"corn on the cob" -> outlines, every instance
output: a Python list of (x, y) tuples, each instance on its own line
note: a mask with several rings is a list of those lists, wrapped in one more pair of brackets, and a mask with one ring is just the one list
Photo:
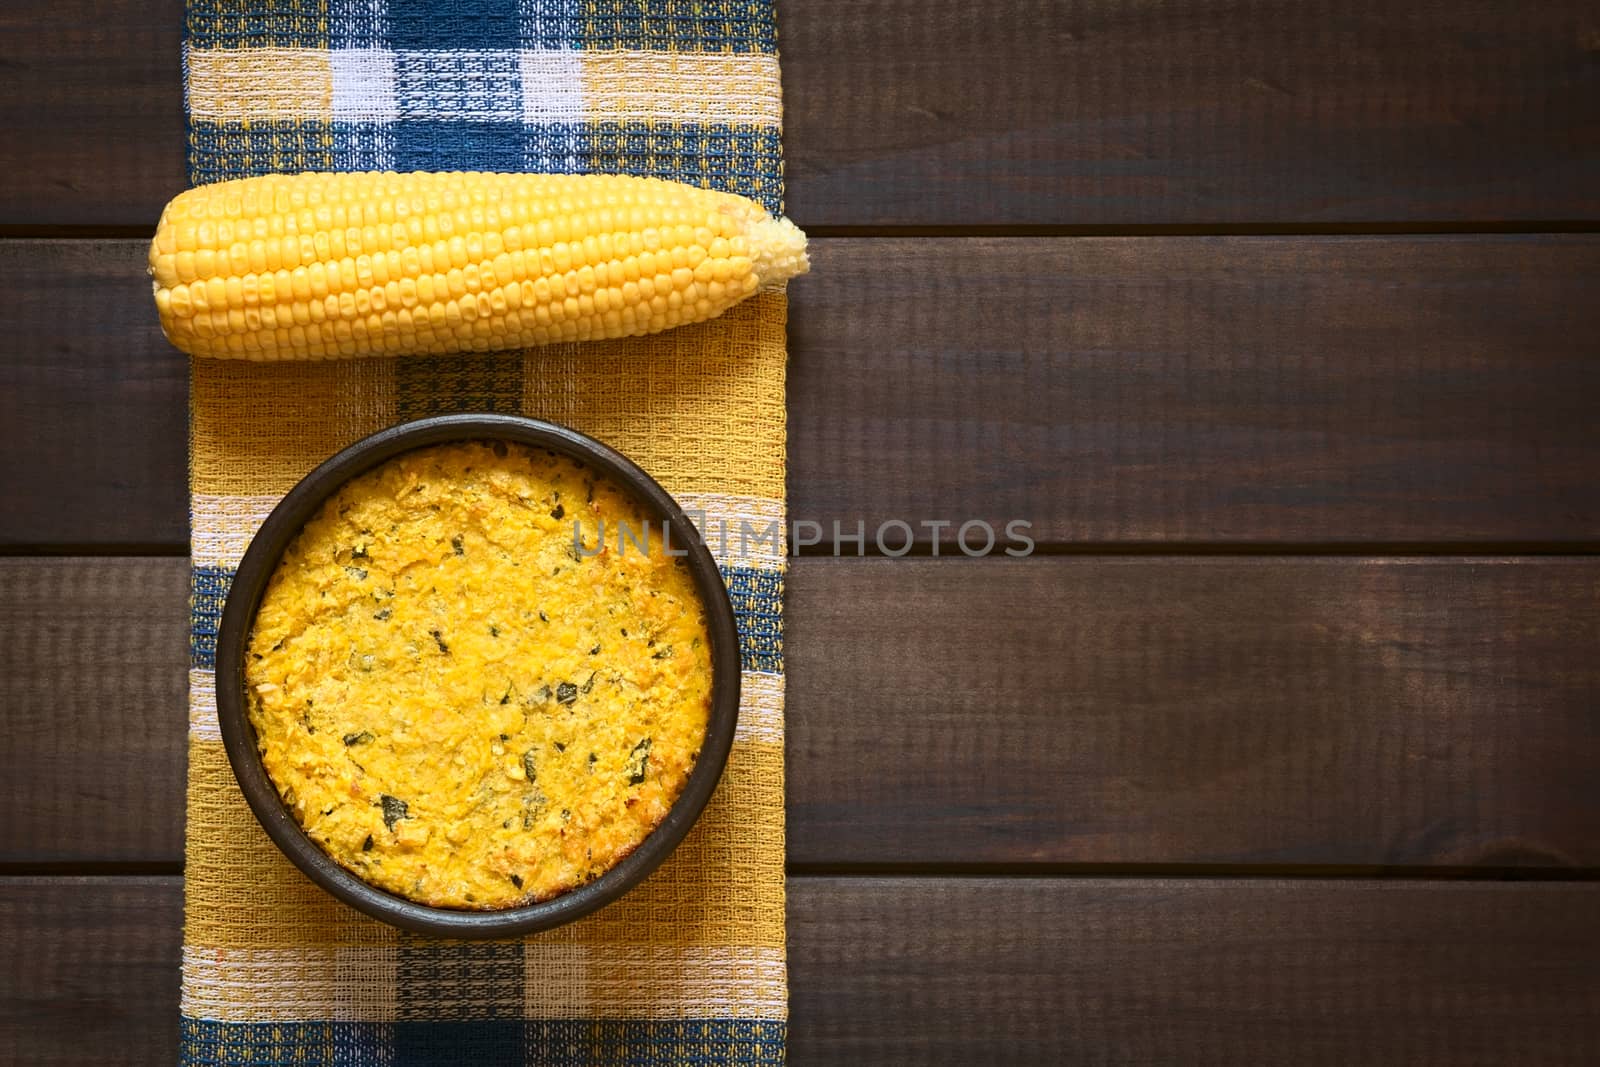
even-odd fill
[(162, 327), (173, 344), (192, 355), (257, 360), (486, 351), (555, 342), (640, 335), (710, 318), (763, 287), (806, 271), (805, 237), (793, 224), (744, 198), (652, 178), (472, 173), (308, 173), (240, 179), (189, 190), (168, 203), (148, 258)]

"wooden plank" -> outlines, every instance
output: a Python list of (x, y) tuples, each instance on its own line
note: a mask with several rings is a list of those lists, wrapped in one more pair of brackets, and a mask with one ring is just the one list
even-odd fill
[[(798, 878), (789, 883), (791, 1062), (1242, 1064), (1588, 1064), (1600, 1054), (1600, 889), (1593, 885), (1259, 880)], [(7, 958), (32, 962), (0, 973), (0, 1056), (7, 1062), (53, 1064), (171, 1062), (175, 1059), (180, 888), (177, 878), (0, 879), (0, 944)]]
[(175, 860), (181, 858), (187, 687), (187, 561), (175, 559), (0, 559), (0, 725), (6, 736), (4, 773), (0, 773), (0, 857), (34, 863)]
[(175, 1063), (177, 1059), (181, 906), (181, 880), (174, 877), (0, 877), (0, 957), (11, 962), (0, 970), (0, 1063), (49, 1066)]
[[(1585, 1), (1457, 3), (1417, 0), (1398, 18), (1388, 4), (1323, 0), (974, 5), (944, 0), (786, 0), (781, 5), (790, 211), (802, 225), (1179, 224), (1294, 224), (1595, 218), (1600, 209), (1600, 160), (1594, 133), (1600, 114), (1594, 58), (1600, 47), (1600, 24)], [(0, 195), (0, 223), (151, 225), (162, 203), (183, 185), (179, 0), (64, 0), (20, 7), (0, 18), (0, 115), (14, 135), (2, 150), (10, 183)]]
[(789, 924), (793, 1063), (947, 1063), (1412, 1065), (1589, 1064), (1600, 1055), (1600, 886), (1568, 885), (1162, 880), (792, 879)]
[(1039, 542), (1120, 543), (1578, 542), (1600, 537), (1600, 419), (1600, 365), (1592, 340), (1600, 331), (1600, 237), (925, 239), (820, 242), (813, 275), (794, 284), (790, 366), (791, 514), (850, 530), (887, 521), (1030, 520)]
[(0, 284), (10, 285), (12, 314), (0, 342), (0, 441), (9, 460), (0, 467), (0, 545), (57, 544), (109, 547), (155, 543), (186, 544), (187, 363), (159, 333), (140, 241), (0, 241)]
[(183, 0), (54, 0), (50, 2), (0, 5), (0, 127), (8, 131), (0, 143), (0, 165), (8, 178), (0, 189), (0, 225), (145, 226), (153, 228), (165, 201), (185, 186), (181, 42)]
[[(1592, 728), (1600, 681), (1600, 559), (1436, 560), (1049, 557), (1027, 561), (797, 559), (788, 582), (789, 861), (796, 864), (1009, 864), (1478, 867), (1567, 870), (1600, 866), (1600, 735)], [(0, 646), (8, 650), (0, 696), (14, 744), (3, 799), (12, 814), (0, 839), (0, 861), (180, 860), (184, 560), (12, 560), (0, 574)]]
[(1016, 560), (799, 561), (789, 586), (785, 663), (790, 673), (788, 801), (790, 862), (1382, 865), (1600, 866), (1600, 735), (1593, 727), (1600, 686), (1600, 559), (1086, 558)]
[[(817, 240), (814, 275), (795, 284), (791, 324), (790, 443), (792, 515), (848, 530), (900, 518), (928, 536), (927, 520), (1029, 520), (1040, 543), (1577, 544), (1600, 539), (1600, 369), (1591, 340), (1600, 333), (1600, 236), (1525, 237), (969, 239)], [(183, 544), (184, 360), (162, 340), (150, 306), (141, 241), (0, 243), (0, 283), (18, 295), (16, 323), (0, 344), (0, 439), (31, 461), (0, 470), (0, 497), (18, 503), (0, 514), (0, 544)]]
[(975, 5), (954, 0), (798, 0), (781, 6), (790, 211), (802, 225), (1070, 224), (1095, 225), (1403, 222), (1415, 220), (1592, 219), (1600, 212), (1600, 96), (1595, 57), (1600, 48), (1600, 18), (1585, 0), (1529, 5), (1418, 0), (1400, 17), (1384, 3), (1311, 0)]

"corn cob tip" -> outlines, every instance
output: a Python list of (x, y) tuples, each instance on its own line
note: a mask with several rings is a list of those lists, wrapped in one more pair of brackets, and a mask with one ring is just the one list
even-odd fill
[(762, 286), (779, 284), (809, 271), (806, 235), (791, 221), (784, 217), (765, 216), (753, 222), (748, 233), (754, 271)]

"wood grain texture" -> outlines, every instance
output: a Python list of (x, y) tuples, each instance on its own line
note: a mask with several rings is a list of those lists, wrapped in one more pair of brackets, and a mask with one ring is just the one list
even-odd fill
[(1104, 1064), (1419, 1065), (1588, 1064), (1600, 1057), (1600, 886), (1223, 880), (919, 879), (791, 880), (789, 913), (792, 1063)]
[(886, 520), (1031, 520), (1038, 541), (1126, 544), (1585, 541), (1600, 537), (1600, 368), (1593, 341), (1600, 331), (1600, 237), (1474, 237), (1414, 238), (923, 239), (819, 242), (813, 273), (793, 286), (790, 388), (790, 503), (793, 516), (873, 529)]
[[(798, 864), (1089, 864), (1475, 867), (1559, 870), (1600, 866), (1600, 735), (1594, 728), (1600, 678), (1600, 559), (1430, 560), (1056, 557), (1021, 561), (798, 559), (787, 582), (789, 861)], [(181, 852), (184, 560), (9, 560), (0, 589), (6, 729), (24, 740), (7, 754), (3, 862), (179, 861)], [(70, 737), (56, 731), (63, 713), (77, 725)]]
[[(1426, 1065), (1589, 1064), (1600, 1050), (1600, 886), (1163, 879), (798, 879), (789, 883), (790, 1062), (797, 1064), (896, 1062), (946, 1063)], [(51, 1065), (172, 1062), (175, 1058), (181, 888), (177, 878), (0, 879), (0, 950), (31, 965), (0, 969), (0, 1060)]]
[(0, 857), (27, 863), (175, 860), (181, 857), (188, 642), (186, 561), (169, 559), (62, 559), (0, 559), (0, 729), (6, 737), (0, 771)]
[(1015, 561), (880, 560), (795, 567), (787, 604), (789, 856), (800, 863), (973, 863), (1600, 866), (1599, 732), (1600, 560), (1058, 558)]
[(48, 1067), (169, 1064), (177, 1061), (181, 906), (181, 880), (174, 877), (17, 878), (0, 878), (0, 983), (0, 1062)]
[(0, 187), (0, 225), (146, 226), (152, 229), (166, 200), (184, 187), (184, 129), (181, 45), (183, 0), (54, 0), (0, 5), (0, 130), (0, 164), (8, 180)]
[(788, 208), (801, 225), (1346, 223), (1385, 220), (1593, 219), (1599, 211), (1600, 15), (1586, 0), (1525, 4), (1418, 0), (1397, 11), (1383, 0), (1155, 0), (971, 4), (949, 0), (796, 0), (780, 4), (785, 89)]
[[(897, 518), (918, 526), (928, 520), (1029, 520), (1039, 542), (1189, 545), (1199, 543), (1585, 543), (1600, 538), (1600, 369), (1591, 340), (1600, 333), (1600, 236), (1524, 237), (968, 239), (817, 240), (814, 273), (793, 286), (790, 388), (791, 515), (849, 529)], [(18, 295), (11, 328), (0, 342), (0, 440), (30, 460), (1, 470), (0, 544), (184, 544), (185, 361), (162, 340), (151, 310), (140, 241), (0, 242), (0, 283)]]
[(0, 467), (0, 545), (51, 544), (110, 546), (186, 542), (187, 362), (164, 339), (156, 322), (140, 241), (0, 240), (0, 283), (10, 287), (0, 335), (0, 442), (9, 460)]
[[(1287, 224), (1596, 218), (1600, 211), (1600, 154), (1595, 151), (1600, 109), (1600, 18), (1584, 0), (1540, 3), (1416, 1), (1400, 16), (1380, 0), (1267, 0), (969, 4), (940, 0), (788, 0), (780, 2), (790, 211), (802, 225), (1171, 224)], [(13, 6), (0, 19), (0, 118), (12, 135), (0, 149), (10, 182), (0, 196), (0, 223), (153, 225), (162, 203), (184, 185), (180, 66), (181, 0), (62, 0)]]

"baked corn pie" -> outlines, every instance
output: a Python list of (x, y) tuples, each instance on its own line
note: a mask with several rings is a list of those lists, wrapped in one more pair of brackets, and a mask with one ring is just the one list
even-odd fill
[(248, 639), (244, 669), (247, 706), (268, 774), (301, 827), (336, 861), (372, 885), (431, 906), (490, 910), (546, 899), (595, 879), (627, 855), (660, 823), (687, 782), (705, 737), (711, 698), (710, 646), (703, 606), (684, 558), (665, 550), (662, 525), (622, 486), (562, 454), (505, 442), (464, 442), (418, 448), (351, 480), (329, 498), (288, 547), (269, 581)]

